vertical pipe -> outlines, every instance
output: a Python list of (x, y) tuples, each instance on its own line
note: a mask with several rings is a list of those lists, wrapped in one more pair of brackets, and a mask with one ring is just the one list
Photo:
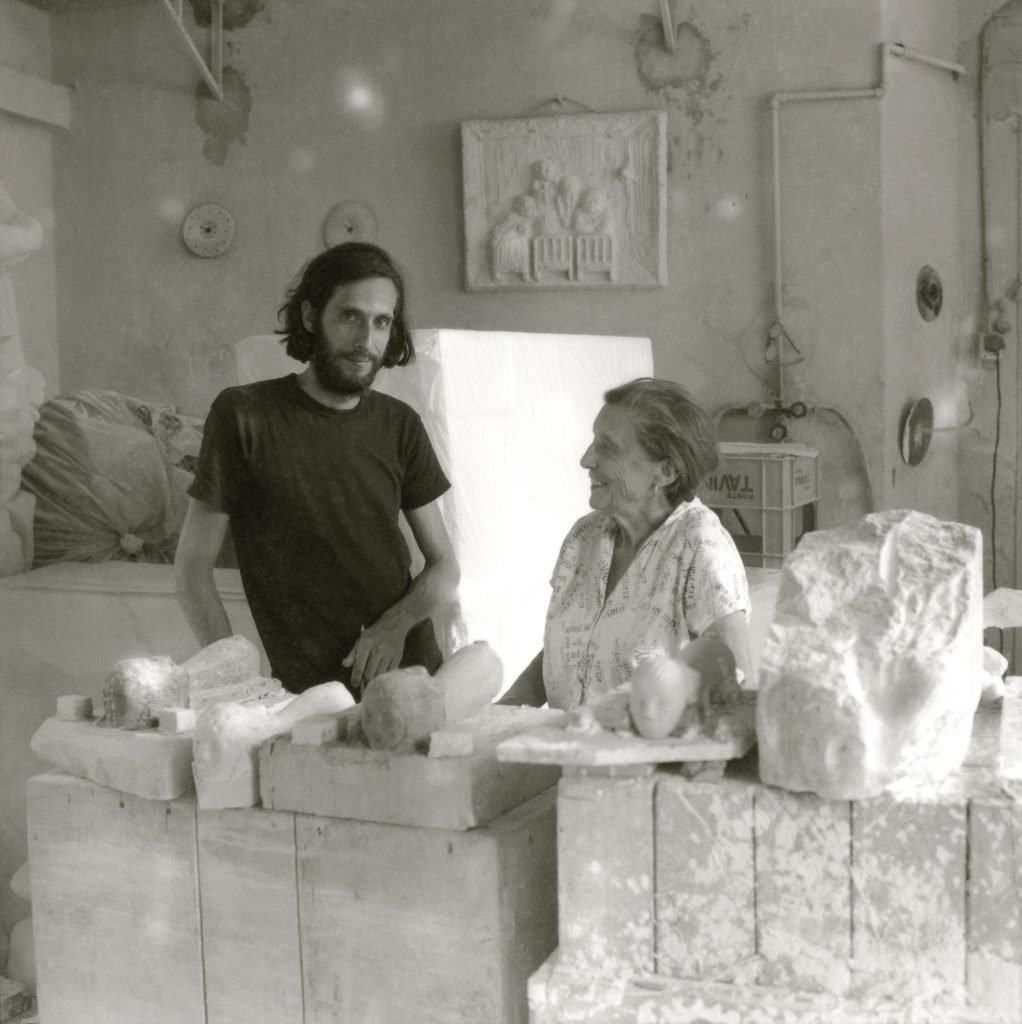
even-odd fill
[[(1022, 554), (1022, 518), (1019, 513), (1020, 491), (1022, 484), (1022, 459), (1019, 450), (1019, 442), (1022, 437), (1022, 403), (1019, 399), (1022, 394), (1022, 354), (1020, 350), (1020, 325), (1022, 321), (1022, 116), (1015, 114), (1016, 142), (1016, 279), (1014, 285), (1016, 310), (1015, 329), (1015, 354), (1016, 368), (1014, 498), (1013, 504), (1014, 518), (1014, 530), (1011, 579), (1008, 585), (1013, 588), (1018, 587), (1020, 566), (1019, 561)], [(1020, 661), (1020, 630), (1012, 630), (1012, 671), (1018, 673)], [(996, 541), (994, 541), (994, 557), (996, 557)]]

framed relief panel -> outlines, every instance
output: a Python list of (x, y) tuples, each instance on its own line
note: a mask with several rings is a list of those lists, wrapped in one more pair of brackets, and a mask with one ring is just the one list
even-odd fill
[(666, 285), (666, 114), (660, 111), (601, 114), (576, 114), (494, 121), (472, 120), (462, 124), (462, 136), (467, 290), (555, 288), (658, 287)]

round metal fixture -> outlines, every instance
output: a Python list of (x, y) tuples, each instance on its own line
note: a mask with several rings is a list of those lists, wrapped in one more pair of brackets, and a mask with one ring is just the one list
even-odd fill
[(354, 201), (344, 201), (335, 205), (328, 213), (324, 223), (323, 231), (325, 244), (330, 247), (349, 241), (372, 242), (376, 238), (377, 226), (376, 218), (370, 207), (365, 204)]
[(934, 417), (932, 403), (925, 397), (911, 403), (903, 415), (900, 432), (900, 448), (903, 461), (910, 466), (916, 466), (922, 461), (928, 449), (934, 428)]
[(940, 313), (943, 301), (943, 286), (939, 275), (935, 269), (928, 265), (924, 265), (917, 275), (916, 288), (916, 297), (917, 307), (921, 316), (927, 321), (934, 320)]
[(184, 243), (191, 252), (203, 258), (215, 258), (227, 251), (233, 241), (234, 233), (234, 219), (227, 209), (215, 203), (204, 203), (191, 210), (186, 217), (182, 226), (182, 236)]

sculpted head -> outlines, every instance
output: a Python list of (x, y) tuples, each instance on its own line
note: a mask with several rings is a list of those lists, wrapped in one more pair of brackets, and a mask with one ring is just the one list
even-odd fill
[(679, 722), (686, 708), (698, 702), (701, 679), (698, 672), (673, 658), (655, 657), (642, 662), (632, 676), (629, 703), (629, 712), (636, 731), (643, 737), (657, 739), (669, 736)]

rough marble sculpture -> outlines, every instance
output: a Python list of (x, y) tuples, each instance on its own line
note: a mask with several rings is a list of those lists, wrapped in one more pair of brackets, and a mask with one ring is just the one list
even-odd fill
[(959, 767), (967, 751), (972, 723), (982, 684), (982, 555), (980, 531), (970, 526), (941, 521), (916, 511), (891, 510), (870, 515), (850, 526), (807, 534), (783, 565), (775, 619), (763, 646), (757, 716), (760, 776), (764, 782), (795, 791), (809, 791), (829, 799), (860, 799), (940, 781)]

